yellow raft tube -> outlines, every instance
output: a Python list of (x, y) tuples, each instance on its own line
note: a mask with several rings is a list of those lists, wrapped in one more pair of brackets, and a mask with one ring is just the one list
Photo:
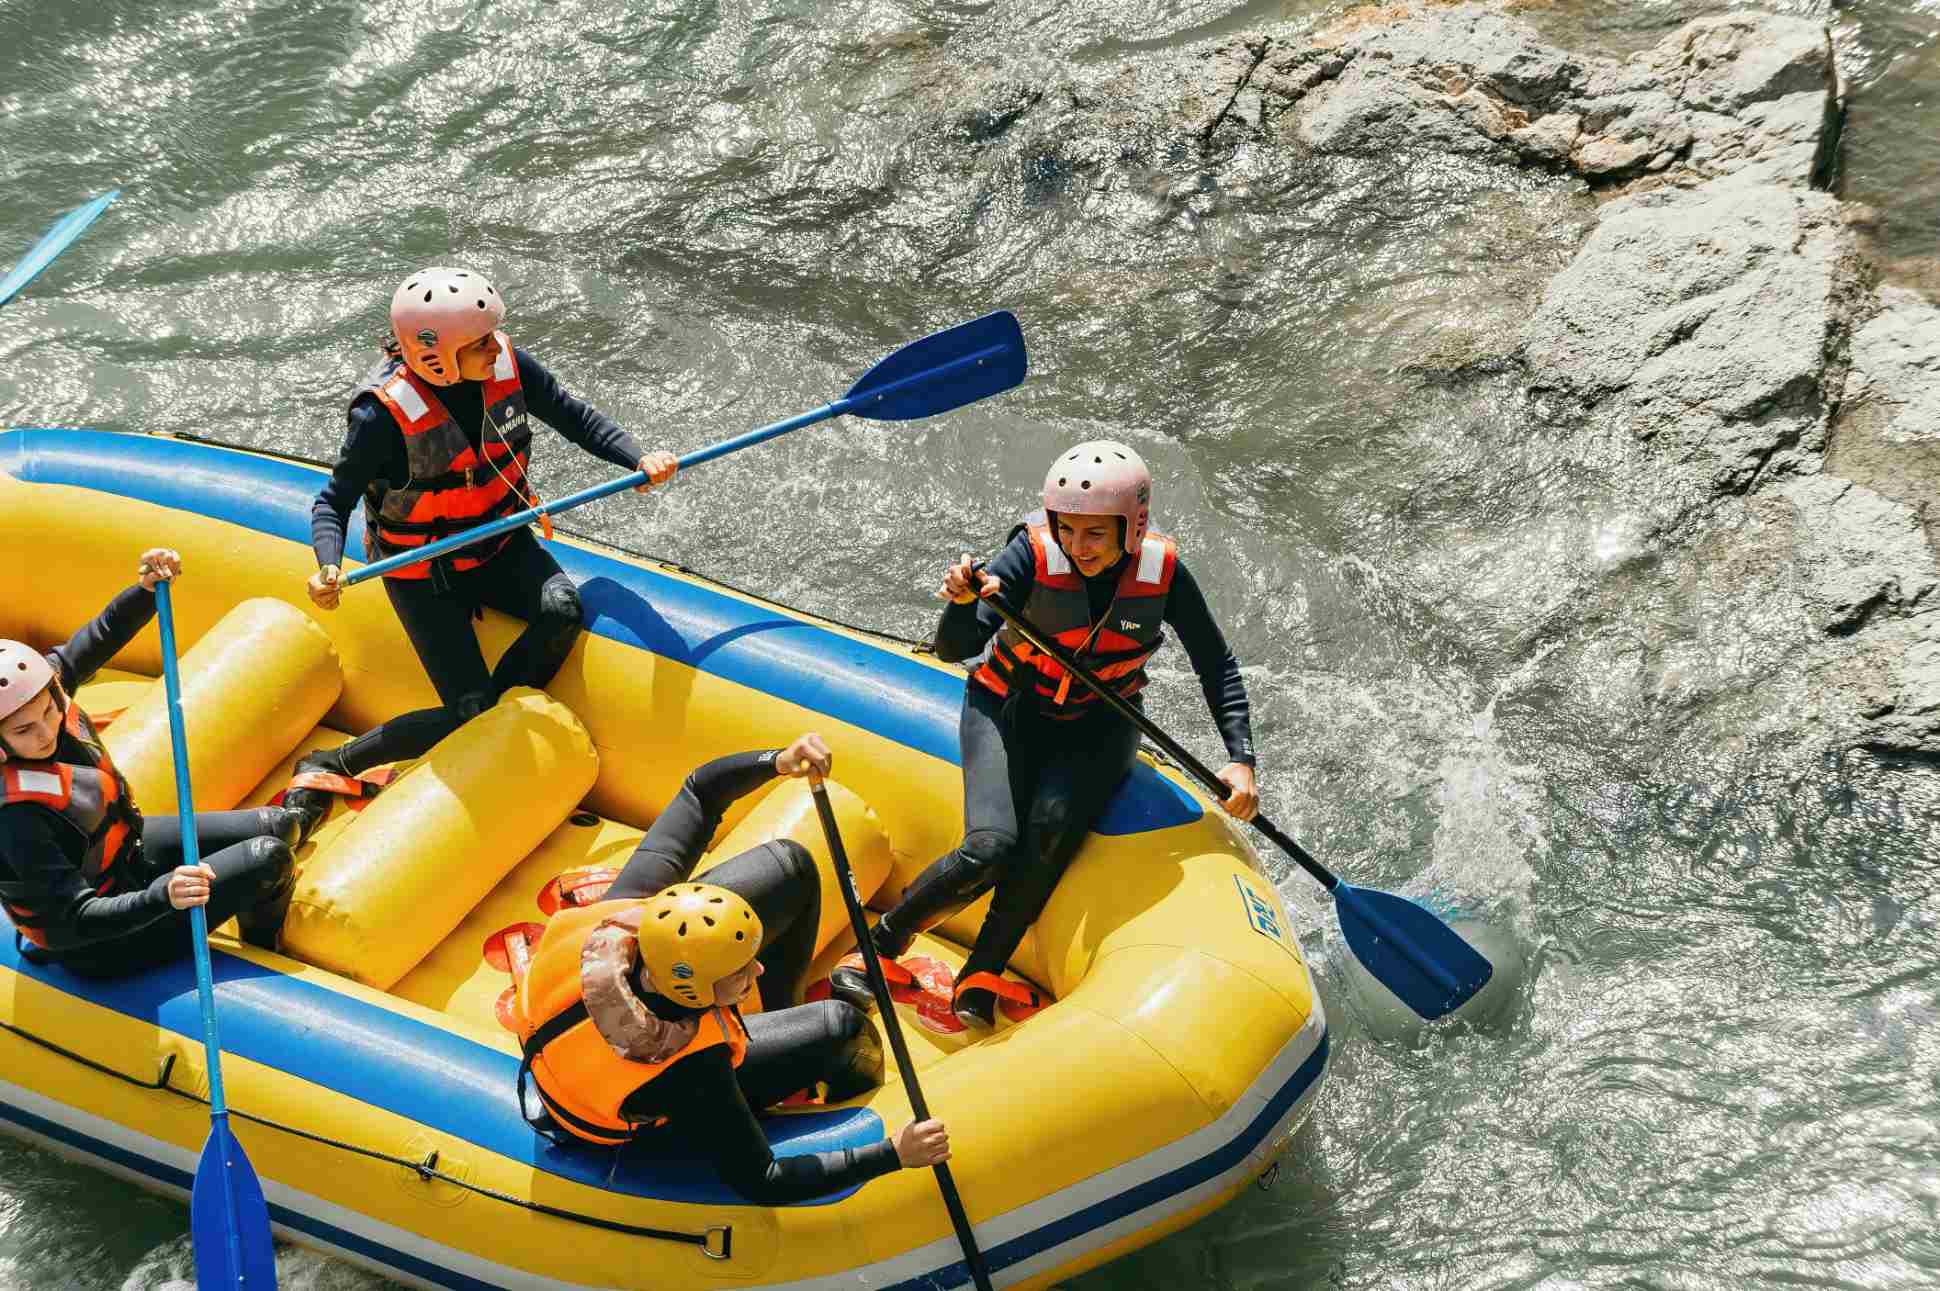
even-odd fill
[[(864, 890), (881, 909), (961, 830), (956, 728), (964, 675), (896, 644), (729, 591), (683, 570), (562, 539), (552, 548), (579, 584), (590, 628), (548, 693), (517, 691), (413, 765), (359, 813), (340, 807), (305, 848), (282, 955), (215, 938), (227, 1100), (280, 1234), (417, 1286), (448, 1288), (945, 1288), (970, 1280), (929, 1171), (904, 1171), (811, 1204), (747, 1205), (695, 1161), (545, 1143), (522, 1120), (514, 1091), (519, 1049), (499, 1012), (508, 987), (503, 929), (541, 925), (577, 873), (617, 867), (690, 769), (710, 758), (819, 730), (835, 751), (839, 815)], [(1326, 1063), (1325, 1017), (1280, 900), (1235, 827), (1169, 768), (1140, 761), (1009, 968), (1047, 990), (1054, 1003), (979, 1040), (952, 1028), (947, 989), (983, 903), (916, 947), (930, 989), (899, 1005), (931, 1106), (951, 1124), (955, 1175), (998, 1286), (1041, 1287), (1157, 1239), (1218, 1207), (1268, 1167), (1310, 1107)], [(310, 503), (324, 476), (308, 464), (173, 438), (37, 429), (0, 432), (0, 550), (46, 555), (0, 562), (0, 635), (56, 645), (128, 583), (139, 550), (162, 542), (181, 549), (188, 573), (176, 590), (193, 783), (201, 810), (260, 803), (284, 783), (295, 756), (436, 700), (380, 590), (352, 590), (330, 615), (304, 601)], [(207, 1127), (205, 1074), (191, 962), (98, 983), (28, 961), (0, 936), (0, 1129), (166, 1193), (185, 1195)], [(152, 626), (80, 695), (149, 812), (175, 801)], [(851, 941), (807, 796), (791, 780), (737, 806), (709, 859), (785, 833), (804, 842), (825, 867), (820, 980)], [(893, 1069), (887, 1086), (845, 1105), (791, 1109), (764, 1122), (778, 1154), (874, 1142), (911, 1115)], [(489, 613), (481, 628), (489, 658), (506, 648), (517, 625)]]

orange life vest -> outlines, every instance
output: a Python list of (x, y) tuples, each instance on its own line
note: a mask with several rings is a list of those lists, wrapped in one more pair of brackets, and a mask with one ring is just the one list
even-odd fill
[[(535, 505), (527, 480), (530, 456), (531, 429), (515, 357), (503, 332), (494, 334), (499, 350), (491, 376), (482, 384), (486, 420), (477, 452), (431, 387), (398, 358), (385, 361), (359, 388), (357, 395), (371, 392), (392, 415), (403, 435), (412, 478), (400, 488), (374, 485), (365, 500), (367, 538), (373, 559), (396, 555)], [(452, 570), (474, 569), (490, 560), (511, 538), (510, 532), (450, 554)], [(430, 561), (391, 570), (386, 577), (423, 580), (431, 575)]]
[[(1093, 624), (1085, 581), (1053, 537), (1043, 512), (1036, 512), (1024, 522), (1035, 556), (1035, 582), (1021, 612), (1027, 621), (1072, 652), (1117, 693), (1128, 698), (1146, 685), (1145, 664), (1163, 643), (1163, 619), (1178, 559), (1172, 539), (1150, 532), (1137, 556), (1124, 558), (1113, 602), (1099, 621)], [(999, 695), (1008, 695), (1015, 685), (1032, 685), (1046, 715), (1061, 719), (1081, 715), (1096, 698), (1089, 688), (1069, 677), (1062, 666), (1006, 625), (996, 634), (974, 680)]]
[(616, 1023), (608, 1012), (588, 1010), (588, 995), (602, 986), (593, 979), (606, 950), (618, 950), (625, 980), (637, 962), (637, 927), (646, 900), (625, 899), (561, 909), (548, 923), (517, 992), (517, 1018), (524, 1057), (520, 1075), (522, 1088), (528, 1073), (543, 1105), (558, 1126), (587, 1141), (609, 1145), (626, 1142), (642, 1125), (627, 1118), (622, 1107), (628, 1098), (686, 1056), (717, 1045), (728, 1045), (733, 1066), (740, 1066), (749, 1040), (738, 1009), (715, 1007), (689, 1020), (668, 1021), (650, 1013), (627, 985), (633, 1016)]
[[(0, 764), (0, 783), (4, 804), (31, 803), (49, 808), (85, 839), (82, 876), (102, 896), (112, 895), (121, 887), (123, 865), (139, 838), (140, 818), (124, 778), (120, 775), (92, 723), (77, 704), (69, 700), (63, 723), (64, 731), (92, 755), (92, 761), (71, 762), (10, 760)], [(24, 886), (0, 881), (0, 901), (19, 933), (36, 946), (47, 948), (47, 912), (37, 912), (19, 903)]]

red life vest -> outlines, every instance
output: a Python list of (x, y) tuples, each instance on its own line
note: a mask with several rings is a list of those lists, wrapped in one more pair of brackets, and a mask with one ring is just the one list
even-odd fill
[[(1177, 561), (1176, 547), (1170, 538), (1149, 532), (1138, 555), (1121, 560), (1121, 571), (1113, 602), (1096, 625), (1092, 622), (1085, 582), (1052, 535), (1042, 511), (1024, 522), (1035, 556), (1035, 584), (1022, 610), (1024, 619), (1074, 653), (1119, 695), (1130, 698), (1146, 685), (1145, 663), (1163, 643), (1163, 620)], [(1013, 685), (1033, 685), (1042, 711), (1056, 719), (1080, 716), (1097, 697), (1088, 688), (1068, 676), (1060, 663), (1038, 651), (1007, 625), (998, 632), (973, 679), (999, 695), (1008, 695)]]
[[(120, 775), (94, 727), (78, 704), (69, 700), (63, 724), (65, 732), (94, 755), (92, 761), (75, 762), (10, 760), (0, 764), (0, 786), (4, 787), (4, 804), (33, 803), (52, 809), (85, 839), (82, 873), (100, 896), (113, 895), (120, 889), (125, 862), (139, 837), (140, 818), (124, 778)], [(36, 946), (47, 947), (47, 912), (38, 912), (19, 904), (23, 885), (0, 881), (0, 901), (19, 932)]]
[[(532, 433), (516, 362), (509, 341), (502, 332), (494, 334), (499, 350), (491, 376), (482, 384), (487, 422), (477, 452), (431, 387), (398, 358), (383, 363), (356, 392), (371, 392), (393, 416), (404, 438), (411, 479), (401, 487), (374, 486), (365, 499), (366, 531), (373, 559), (396, 555), (535, 505), (527, 480)], [(449, 555), (452, 570), (475, 569), (490, 560), (512, 537), (509, 532)], [(423, 580), (431, 575), (430, 561), (391, 570), (387, 577)]]

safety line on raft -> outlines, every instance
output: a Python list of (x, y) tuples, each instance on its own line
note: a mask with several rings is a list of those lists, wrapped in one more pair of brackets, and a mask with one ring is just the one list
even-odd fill
[[(576, 1212), (525, 1199), (463, 1180), (436, 1168), (439, 1153), (435, 1149), (419, 1161), (344, 1142), (230, 1107), (230, 1116), (412, 1171), (423, 1181), (439, 1180), (476, 1194), (540, 1214), (617, 1233), (699, 1246), (707, 1258), (724, 1261), (731, 1258), (732, 1225), (712, 1226), (698, 1234), (633, 1225)], [(8, 1022), (0, 1020), (0, 1029), (89, 1068), (144, 1090), (165, 1092), (206, 1107), (209, 1100), (171, 1085), (170, 1079), (178, 1054), (167, 1054), (155, 1081), (146, 1081), (80, 1054)]]

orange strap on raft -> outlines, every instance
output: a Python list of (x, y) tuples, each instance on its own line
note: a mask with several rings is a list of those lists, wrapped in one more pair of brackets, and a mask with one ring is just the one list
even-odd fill
[(539, 908), (548, 918), (556, 914), (563, 908), (588, 906), (602, 900), (608, 887), (619, 877), (620, 871), (608, 868), (570, 872), (557, 876), (542, 889), (536, 900)]
[(323, 770), (310, 770), (293, 775), (285, 790), (278, 793), (271, 801), (273, 805), (282, 805), (285, 793), (292, 788), (316, 789), (346, 797), (351, 810), (360, 810), (395, 778), (395, 770), (389, 767), (379, 767), (356, 777), (343, 775)]
[[(893, 986), (904, 986), (914, 984), (915, 978), (909, 970), (893, 958), (879, 955), (878, 959), (886, 984)], [(866, 965), (861, 954), (857, 952), (852, 952), (841, 959), (836, 966), (850, 968), (860, 972), (866, 972)]]
[(1029, 1016), (1045, 1007), (1045, 1002), (1039, 992), (1025, 983), (1012, 980), (991, 972), (978, 972), (957, 980), (954, 997), (958, 1000), (966, 989), (985, 989), (1006, 1002), (1005, 1013), (1015, 1021)]

